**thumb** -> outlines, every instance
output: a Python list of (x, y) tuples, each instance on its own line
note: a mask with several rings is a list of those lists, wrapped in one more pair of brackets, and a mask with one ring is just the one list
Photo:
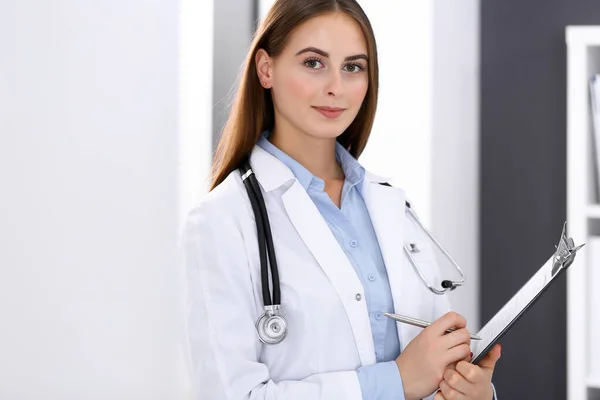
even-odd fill
[(479, 363), (479, 367), (487, 369), (493, 372), (496, 363), (501, 355), (501, 344), (495, 344), (494, 346), (483, 359)]

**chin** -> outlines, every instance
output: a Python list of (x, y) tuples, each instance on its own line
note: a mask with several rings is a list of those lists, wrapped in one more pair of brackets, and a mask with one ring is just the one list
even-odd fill
[(328, 121), (328, 123), (319, 122), (306, 127), (305, 131), (308, 135), (319, 138), (324, 139), (332, 139), (336, 138), (342, 134), (347, 128), (350, 124), (340, 121), (338, 122)]

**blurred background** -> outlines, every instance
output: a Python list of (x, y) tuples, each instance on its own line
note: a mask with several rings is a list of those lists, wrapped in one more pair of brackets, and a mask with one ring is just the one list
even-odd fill
[[(178, 245), (184, 215), (206, 192), (212, 153), (227, 114), (235, 82), (256, 25), (273, 0), (85, 1), (0, 0), (0, 399), (189, 399), (186, 350), (183, 345), (184, 285)], [(360, 160), (371, 171), (394, 178), (391, 183), (405, 188), (424, 221), (465, 271), (468, 284), (450, 295), (454, 308), (467, 317), (470, 330), (478, 330), (552, 254), (567, 216), (576, 244), (600, 234), (600, 212), (588, 198), (592, 149), (587, 140), (591, 129), (587, 85), (588, 74), (600, 73), (600, 4), (597, 0), (411, 1), (358, 0), (373, 23), (380, 54), (380, 101), (371, 140)], [(503, 354), (493, 379), (501, 399), (600, 399), (600, 367), (588, 361), (599, 358), (600, 325), (599, 298), (587, 272), (595, 264), (585, 258), (553, 287), (503, 339)], [(588, 26), (573, 32), (569, 43), (567, 26)]]

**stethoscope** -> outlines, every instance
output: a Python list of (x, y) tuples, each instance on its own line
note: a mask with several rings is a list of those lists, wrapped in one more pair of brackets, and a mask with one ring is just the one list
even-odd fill
[[(247, 159), (240, 164), (239, 170), (251, 204), (256, 221), (259, 253), (261, 269), (261, 281), (264, 312), (256, 321), (256, 329), (260, 341), (265, 344), (278, 344), (286, 337), (288, 330), (288, 323), (281, 313), (280, 286), (277, 264), (266, 206), (257, 180)], [(406, 202), (407, 209), (410, 215), (444, 255), (457, 270), (462, 278), (458, 281), (446, 280), (441, 281), (442, 290), (438, 289), (429, 284), (418, 266), (412, 255), (421, 251), (416, 244), (410, 243), (410, 250), (405, 244), (403, 247), (413, 268), (421, 280), (432, 293), (439, 295), (451, 291), (464, 284), (465, 276), (462, 270), (447, 252), (423, 225), (408, 203)], [(269, 290), (269, 266), (270, 266), (273, 297)], [(381, 185), (391, 186), (386, 182)]]

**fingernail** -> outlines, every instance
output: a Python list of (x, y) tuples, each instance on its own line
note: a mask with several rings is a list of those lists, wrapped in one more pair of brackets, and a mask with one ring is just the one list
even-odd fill
[(501, 353), (502, 351), (502, 346), (503, 345), (499, 344), (500, 350)]

